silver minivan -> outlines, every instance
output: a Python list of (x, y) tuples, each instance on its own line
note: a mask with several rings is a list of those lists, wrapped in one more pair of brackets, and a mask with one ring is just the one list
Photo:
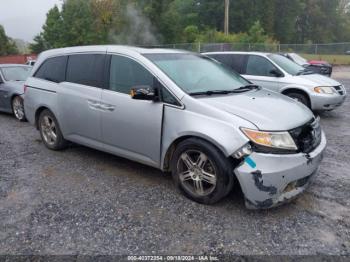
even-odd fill
[(242, 75), (247, 79), (256, 84), (270, 90), (281, 93), (299, 101), (313, 110), (318, 111), (330, 111), (343, 104), (346, 97), (346, 91), (343, 85), (335, 80), (323, 75), (317, 74), (307, 68), (303, 67), (283, 56), (279, 54), (255, 52), (212, 52), (204, 54), (221, 62)]
[(245, 197), (247, 208), (269, 208), (290, 200), (305, 190), (316, 173), (326, 145), (326, 138), (320, 127), (319, 121), (308, 108), (298, 102), (277, 93), (260, 88), (208, 57), (189, 52), (161, 49), (146, 49), (118, 46), (88, 46), (53, 50), (42, 53), (34, 67), (31, 77), (26, 81), (25, 112), (28, 120), (39, 129), (43, 142), (49, 149), (58, 150), (65, 148), (70, 141), (104, 151), (171, 172), (176, 185), (188, 198), (201, 203), (210, 204), (217, 202), (228, 194), (236, 181), (240, 185)]

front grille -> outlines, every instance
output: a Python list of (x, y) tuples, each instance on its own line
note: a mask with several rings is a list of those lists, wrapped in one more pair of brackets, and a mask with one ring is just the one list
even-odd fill
[(344, 95), (344, 91), (341, 85), (339, 86), (334, 86), (335, 90), (339, 93), (337, 94)]
[(318, 118), (316, 119), (314, 118), (302, 126), (289, 131), (296, 144), (298, 148), (299, 152), (308, 153), (312, 151), (320, 144), (321, 140), (321, 133), (322, 133)]

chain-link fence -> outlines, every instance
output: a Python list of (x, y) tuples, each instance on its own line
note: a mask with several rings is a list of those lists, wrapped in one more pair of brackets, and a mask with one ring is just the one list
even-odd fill
[(325, 55), (330, 54), (335, 55), (342, 55), (346, 54), (350, 55), (350, 43), (341, 43), (319, 44), (260, 44), (238, 43), (187, 43), (171, 44), (151, 46), (151, 47), (180, 49), (185, 50), (199, 52), (229, 51), (250, 51), (273, 52), (293, 52), (307, 54), (319, 54)]

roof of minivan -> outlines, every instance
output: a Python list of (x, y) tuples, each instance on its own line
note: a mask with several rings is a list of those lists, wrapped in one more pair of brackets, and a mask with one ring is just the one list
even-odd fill
[(220, 51), (216, 52), (206, 52), (202, 54), (244, 54), (261, 55), (268, 55), (273, 53), (263, 52), (250, 52), (234, 51)]
[(112, 52), (118, 52), (127, 51), (142, 54), (153, 53), (151, 54), (158, 53), (189, 53), (188, 51), (173, 49), (151, 48), (147, 48), (131, 46), (119, 45), (97, 45), (95, 46), (86, 46), (70, 47), (55, 49), (48, 50), (43, 52), (42, 55), (47, 56), (52, 56), (64, 53), (67, 54), (67, 53), (86, 52), (103, 51), (107, 49)]

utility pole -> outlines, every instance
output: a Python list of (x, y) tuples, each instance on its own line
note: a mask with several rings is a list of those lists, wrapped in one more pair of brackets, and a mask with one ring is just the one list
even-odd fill
[(224, 31), (225, 35), (228, 35), (229, 33), (229, 10), (230, 0), (225, 0), (225, 11), (224, 26)]

